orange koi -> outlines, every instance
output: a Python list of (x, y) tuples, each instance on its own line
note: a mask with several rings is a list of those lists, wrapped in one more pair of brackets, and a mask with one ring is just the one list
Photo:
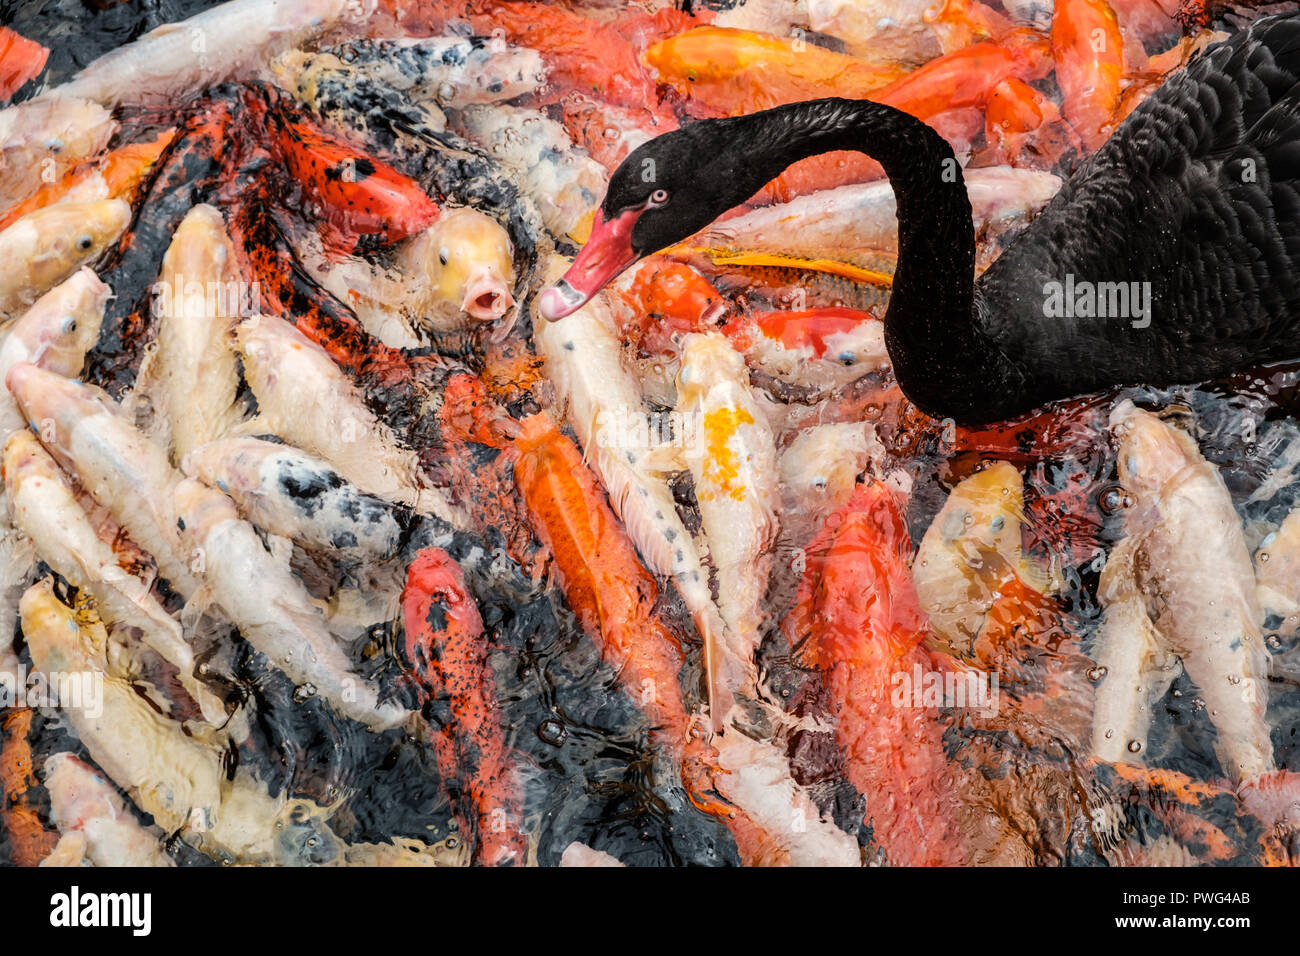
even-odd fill
[(995, 87), (989, 99), (986, 114), (986, 139), (992, 152), (991, 161), (998, 164), (1052, 168), (1072, 144), (1082, 153), (1082, 144), (1070, 126), (1064, 122), (1056, 104), (1047, 96), (1016, 77), (1009, 77)]
[[(874, 481), (858, 487), (848, 505), (831, 515), (807, 551), (806, 570), (784, 628), (802, 664), (824, 672), (833, 702), (837, 738), (846, 758), (848, 780), (867, 798), (867, 821), (889, 860), (896, 865), (959, 865), (967, 861), (968, 847), (961, 825), (962, 806), (944, 751), (943, 730), (936, 707), (900, 706), (894, 701), (895, 675), (934, 671), (936, 662), (923, 646), (928, 626), (913, 587), (908, 562), (913, 549), (898, 501), (889, 487)], [(908, 813), (892, 812), (903, 805)]]
[(685, 660), (681, 644), (654, 610), (659, 593), (657, 584), (640, 560), (631, 541), (610, 506), (601, 485), (585, 463), (576, 445), (561, 433), (549, 415), (542, 413), (523, 419), (515, 445), (518, 455), (515, 465), (516, 479), (539, 537), (550, 553), (557, 581), (587, 634), (595, 641), (629, 693), (642, 704), (650, 720), (653, 740), (680, 757), (688, 737), (689, 720), (678, 676)]
[(41, 44), (26, 38), (7, 27), (0, 27), (0, 100), (8, 100), (28, 81), (41, 73), (48, 59), (50, 51)]
[(426, 713), (437, 714), (429, 720), (440, 772), (449, 788), (459, 787), (467, 799), (456, 802), (463, 833), (474, 843), (473, 862), (486, 866), (524, 865), (528, 841), (522, 827), (522, 797), (504, 737), (504, 723), (491, 669), (482, 618), (456, 561), (440, 548), (421, 549), (409, 567), (402, 600), (406, 656), (424, 686)]
[(401, 240), (424, 230), (438, 218), (439, 208), (416, 182), (393, 168), (358, 151), (345, 141), (302, 122), (287, 119), (278, 124), (278, 151), (294, 178), (302, 184), (307, 195), (321, 206), (325, 225), (323, 236), (327, 248), (343, 253), (353, 251), (360, 236), (375, 236), (385, 244)]
[(0, 816), (7, 834), (11, 855), (9, 863), (21, 866), (36, 866), (52, 851), (60, 836), (56, 831), (47, 830), (33, 804), (29, 791), (36, 782), (31, 749), (28, 738), (34, 712), (27, 708), (14, 708), (0, 715), (0, 802)]
[(820, 47), (803, 40), (715, 26), (700, 26), (650, 46), (643, 59), (658, 72), (659, 78), (719, 114), (740, 115), (796, 101), (831, 96), (860, 99), (901, 78), (908, 70), (893, 64), (880, 65)]
[(705, 331), (726, 317), (733, 307), (708, 280), (686, 264), (658, 256), (649, 259), (640, 267), (623, 297), (632, 310), (637, 328), (624, 330), (634, 334), (645, 352), (652, 355), (675, 352), (674, 337), (693, 332)]
[(73, 195), (82, 200), (117, 198), (133, 201), (136, 192), (146, 176), (176, 136), (176, 127), (160, 132), (152, 141), (125, 145), (110, 152), (99, 162), (83, 164), (67, 172), (56, 182), (45, 185), (32, 196), (0, 214), (0, 229), (4, 229), (19, 218)]
[[(1013, 31), (1000, 41), (983, 41), (937, 58), (895, 82), (877, 90), (866, 98), (898, 108), (924, 121), (960, 149), (968, 146), (985, 127), (984, 111), (994, 91), (1005, 79), (1034, 80), (1043, 78), (1052, 68), (1050, 44), (1040, 34), (1024, 28)], [(755, 201), (784, 202), (797, 195), (878, 178), (884, 173), (875, 161), (855, 152), (833, 152), (800, 160), (762, 190)]]
[(1058, 83), (1061, 89), (1064, 116), (1078, 134), (1089, 152), (1095, 151), (1109, 136), (1120, 99), (1120, 87), (1125, 68), (1124, 41), (1115, 13), (1105, 0), (1064, 0), (1056, 6), (1051, 33), (1051, 44)]

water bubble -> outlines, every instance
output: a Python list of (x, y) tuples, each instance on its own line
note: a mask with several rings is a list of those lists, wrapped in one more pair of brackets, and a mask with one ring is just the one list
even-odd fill
[(1269, 560), (1269, 556), (1268, 552), (1260, 552), (1258, 555), (1258, 559), (1261, 563), (1265, 563)]
[(1137, 740), (1131, 740), (1127, 746), (1128, 751), (1135, 754), (1140, 752), (1142, 749), (1142, 743)]
[(563, 722), (554, 718), (548, 718), (539, 725), (537, 732), (540, 739), (544, 742), (557, 747), (564, 743), (567, 737), (567, 729)]
[(306, 683), (296, 687), (292, 696), (295, 703), (302, 703), (316, 695), (318, 689), (310, 683)]
[(1106, 676), (1108, 669), (1103, 665), (1098, 665), (1089, 669), (1087, 673), (1088, 679), (1094, 682), (1099, 681)]

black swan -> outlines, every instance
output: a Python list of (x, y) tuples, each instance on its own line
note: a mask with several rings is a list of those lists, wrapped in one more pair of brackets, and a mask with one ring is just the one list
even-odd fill
[[(642, 144), (614, 172), (589, 240), (563, 279), (544, 292), (538, 302), (541, 316), (560, 320), (641, 257), (684, 240), (802, 158), (834, 150), (861, 150), (881, 163), (897, 197), (899, 252), (884, 336), (899, 385), (911, 401), (931, 416), (974, 425), (1007, 419), (1054, 400), (1124, 385), (1195, 383), (1271, 361), (1300, 356), (1300, 16), (1267, 18), (1203, 53), (1138, 106), (982, 276), (974, 282), (975, 245), (969, 200), (950, 145), (930, 128), (905, 113), (872, 102), (831, 98), (792, 104), (745, 116), (701, 121)], [(1107, 309), (1062, 307), (1064, 294), (1090, 290), (1109, 302)], [(1117, 287), (1104, 282), (1137, 293), (1126, 312)], [(1079, 316), (1116, 307), (1123, 315)], [(1146, 290), (1145, 312), (1134, 309)]]

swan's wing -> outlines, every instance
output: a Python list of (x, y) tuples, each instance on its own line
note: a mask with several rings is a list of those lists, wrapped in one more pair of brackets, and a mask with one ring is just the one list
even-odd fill
[[(984, 328), (1014, 362), (1033, 370), (1032, 392), (1046, 399), (1129, 383), (1167, 384), (1203, 380), (1252, 364), (1300, 356), (1300, 42), (1300, 17), (1268, 18), (1201, 55), (1141, 104), (1056, 196), (1036, 221), (994, 264), (978, 283)], [(1080, 284), (1122, 283), (1131, 301), (1121, 315), (1085, 315), (1087, 290)], [(1073, 288), (1074, 308), (1065, 301)]]

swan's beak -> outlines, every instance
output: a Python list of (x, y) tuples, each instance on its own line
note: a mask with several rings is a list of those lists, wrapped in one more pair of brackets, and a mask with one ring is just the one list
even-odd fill
[(540, 316), (549, 321), (555, 321), (571, 314), (581, 307), (604, 286), (637, 261), (639, 257), (633, 248), (631, 240), (632, 228), (644, 209), (632, 209), (619, 214), (611, 220), (605, 220), (601, 210), (596, 211), (589, 239), (563, 277), (539, 296), (537, 305)]

